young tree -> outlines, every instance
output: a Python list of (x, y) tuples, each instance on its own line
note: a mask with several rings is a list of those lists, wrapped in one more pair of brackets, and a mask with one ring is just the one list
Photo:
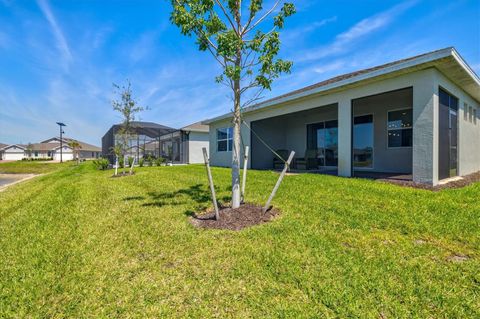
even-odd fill
[[(127, 152), (129, 145), (129, 141), (132, 134), (133, 134), (132, 123), (135, 119), (136, 114), (140, 112), (145, 110), (146, 108), (137, 105), (137, 100), (136, 102), (132, 95), (131, 83), (127, 80), (127, 84), (120, 86), (114, 83), (113, 85), (116, 91), (119, 96), (119, 100), (113, 100), (112, 103), (113, 109), (121, 114), (122, 118), (122, 125), (119, 133), (122, 139), (120, 144), (122, 147), (122, 154), (124, 158), (124, 163), (128, 163), (127, 158)], [(125, 174), (125, 164), (122, 172)], [(131, 174), (133, 171), (133, 165), (132, 167)]]
[[(280, 8), (280, 1), (278, 0), (267, 10), (262, 9), (263, 0), (252, 0), (247, 4), (243, 5), (241, 0), (170, 0), (173, 8), (171, 15), (171, 22), (179, 27), (183, 35), (195, 36), (199, 50), (210, 52), (222, 68), (222, 74), (215, 78), (217, 82), (225, 84), (232, 90), (233, 108), (233, 139), (232, 162), (232, 208), (240, 207), (240, 181), (241, 109), (259, 99), (262, 91), (271, 88), (272, 81), (282, 73), (289, 73), (293, 62), (283, 60), (277, 57), (280, 47), (279, 30), (283, 28), (285, 18), (295, 13), (295, 6), (291, 3), (284, 3)], [(262, 25), (267, 22), (271, 23), (268, 30)], [(248, 98), (243, 101), (244, 96)]]
[(79, 163), (79, 150), (81, 149), (81, 145), (78, 141), (74, 140), (70, 140), (68, 143), (68, 146), (72, 149), (74, 153), (74, 157), (75, 157), (77, 161), (77, 166)]
[(111, 147), (111, 150), (115, 156), (115, 171), (114, 175), (116, 176), (118, 174), (119, 158), (122, 154), (123, 150), (123, 147), (119, 144), (117, 144), (113, 147)]
[(26, 147), (26, 152), (29, 159), (32, 157), (33, 147), (34, 146), (30, 143), (28, 143)]

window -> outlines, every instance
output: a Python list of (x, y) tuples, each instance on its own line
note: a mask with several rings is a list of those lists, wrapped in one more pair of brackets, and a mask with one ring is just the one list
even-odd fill
[(464, 103), (464, 109), (463, 107), (464, 116), (464, 120), (467, 121), (468, 121), (468, 104), (466, 103)]
[(469, 108), (469, 122), (472, 123), (473, 121), (473, 108), (471, 105)]
[(373, 160), (374, 140), (374, 136), (373, 115), (364, 115), (362, 116), (358, 116), (354, 118), (353, 133), (353, 164), (355, 168), (373, 168)]
[(412, 147), (413, 135), (412, 120), (413, 116), (412, 109), (406, 109), (402, 110), (388, 112), (388, 122), (387, 126), (388, 140), (388, 147), (392, 148), (399, 147)]
[(475, 107), (473, 110), (473, 121), (476, 126), (477, 120), (477, 110)]
[(38, 151), (35, 151), (34, 154), (35, 157), (38, 157)]
[(223, 128), (217, 129), (217, 151), (220, 152), (228, 151), (232, 151), (233, 145), (233, 129), (234, 128), (231, 127), (227, 128)]

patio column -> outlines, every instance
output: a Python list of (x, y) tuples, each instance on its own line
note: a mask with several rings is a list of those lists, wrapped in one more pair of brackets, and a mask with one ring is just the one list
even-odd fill
[(352, 176), (352, 107), (350, 99), (346, 99), (338, 102), (338, 175), (341, 176), (348, 177)]
[(423, 183), (434, 185), (438, 183), (438, 93), (438, 85), (434, 69), (423, 71), (416, 80), (413, 86), (413, 160), (412, 164), (413, 178), (414, 182)]

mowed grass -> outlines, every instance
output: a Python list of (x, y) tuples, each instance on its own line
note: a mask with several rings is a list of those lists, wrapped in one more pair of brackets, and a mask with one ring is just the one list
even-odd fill
[[(475, 318), (480, 316), (480, 204), (480, 183), (462, 189), (433, 192), (403, 188), (374, 181), (308, 174), (286, 177), (274, 201), (283, 214), (274, 221), (238, 232), (196, 229), (188, 223), (189, 214), (211, 206), (205, 171), (203, 166), (149, 167), (138, 169), (135, 175), (116, 179), (110, 178), (112, 171), (96, 171), (91, 163), (72, 165), (11, 187), (0, 194), (0, 317), (25, 317), (80, 318), (93, 317), (148, 318), (173, 317), (206, 318), (214, 317), (289, 318), (347, 317), (354, 318)], [(249, 202), (264, 203), (278, 176), (272, 172), (249, 171), (246, 197)], [(230, 170), (214, 167), (213, 173), (219, 199), (229, 201)]]
[(76, 164), (72, 161), (69, 161), (61, 163), (49, 161), (34, 161), (30, 162), (22, 161), (14, 161), (12, 162), (8, 162), (0, 163), (0, 174), (4, 173), (21, 174), (42, 174), (51, 172), (74, 165)]

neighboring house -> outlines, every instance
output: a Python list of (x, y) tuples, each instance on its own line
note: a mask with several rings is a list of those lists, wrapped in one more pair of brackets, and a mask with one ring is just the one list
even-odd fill
[[(176, 131), (174, 130), (176, 129), (155, 123), (135, 121), (131, 123), (132, 131), (129, 137), (128, 146), (128, 151), (127, 155), (133, 157), (138, 158), (143, 157), (145, 153), (149, 153), (155, 157), (159, 156), (160, 151), (158, 147), (158, 141), (161, 135)], [(102, 155), (107, 158), (113, 163), (114, 159), (114, 155), (112, 149), (117, 143), (123, 143), (123, 139), (119, 133), (121, 130), (122, 124), (116, 124), (111, 127), (102, 138)], [(147, 148), (150, 152), (144, 152)]]
[(160, 137), (160, 148), (161, 156), (174, 163), (191, 164), (204, 162), (202, 148), (209, 148), (209, 129), (208, 125), (201, 124), (201, 122), (197, 122), (181, 128), (168, 134), (166, 134)]
[[(162, 157), (175, 164), (184, 164), (199, 163), (203, 162), (202, 147), (209, 148), (209, 129), (208, 125), (204, 125), (199, 122), (177, 129), (150, 122), (132, 122), (133, 129), (129, 139), (127, 156), (133, 157), (137, 159), (150, 155), (156, 157)], [(111, 127), (102, 139), (102, 153), (106, 157), (113, 163), (114, 159), (112, 148), (115, 144), (124, 142), (119, 132), (121, 128), (121, 123)]]
[(20, 160), (25, 157), (25, 147), (24, 145), (12, 144), (14, 145), (9, 145), (5, 146), (0, 150), (2, 153), (2, 160), (10, 160), (14, 161), (16, 160)]
[[(437, 185), (440, 180), (480, 171), (480, 118), (480, 80), (454, 48), (446, 48), (379, 66), (342, 75), (277, 97), (247, 108), (242, 111), (244, 121), (265, 142), (275, 150), (294, 150), (297, 158), (316, 153), (315, 165), (318, 170), (334, 169), (341, 176), (353, 176), (360, 171), (411, 174), (415, 182)], [(232, 142), (231, 113), (203, 122), (210, 125), (210, 154), (212, 165), (230, 166)], [(242, 142), (250, 146), (250, 167), (257, 169), (272, 169), (274, 154), (242, 123)]]
[(8, 144), (0, 143), (0, 160), (4, 159), (3, 158), (3, 148), (7, 146), (8, 146)]
[[(62, 152), (59, 151), (61, 146), (60, 138), (54, 137), (38, 143), (34, 143), (27, 145), (21, 144), (23, 145), (16, 144), (12, 145), (8, 145), (0, 149), (3, 153), (2, 158), (4, 160), (21, 160), (24, 158), (45, 158), (43, 159), (53, 158), (53, 160), (60, 160), (60, 154), (62, 153), (62, 159), (65, 161), (74, 159), (74, 151), (67, 144), (73, 139), (69, 138), (62, 138)], [(89, 159), (98, 158), (100, 154), (100, 148), (98, 147), (84, 142), (78, 141), (81, 147), (79, 151), (79, 159)]]

